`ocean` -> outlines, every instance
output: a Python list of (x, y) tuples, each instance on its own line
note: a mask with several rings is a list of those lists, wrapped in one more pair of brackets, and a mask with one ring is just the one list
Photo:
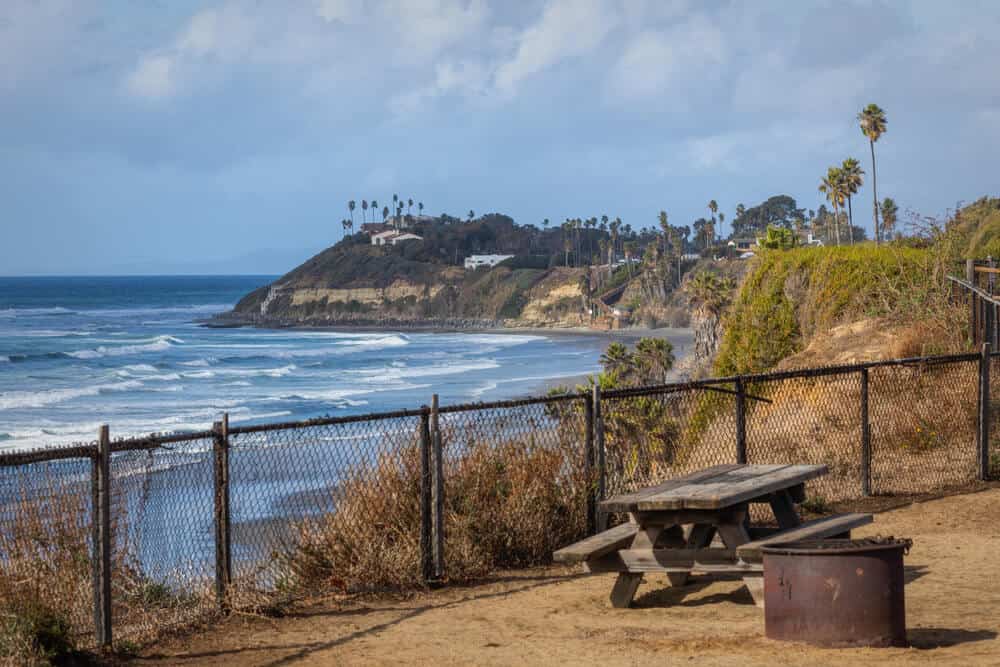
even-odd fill
[(396, 331), (223, 329), (203, 327), (199, 321), (231, 308), (242, 295), (273, 280), (272, 276), (146, 276), (138, 277), (62, 277), (0, 278), (0, 451), (49, 447), (95, 439), (100, 424), (109, 424), (113, 437), (206, 429), (225, 412), (233, 425), (420, 407), (438, 393), (442, 404), (503, 399), (544, 392), (548, 386), (598, 370), (598, 358), (608, 340), (598, 335), (544, 335), (513, 333), (433, 333)]

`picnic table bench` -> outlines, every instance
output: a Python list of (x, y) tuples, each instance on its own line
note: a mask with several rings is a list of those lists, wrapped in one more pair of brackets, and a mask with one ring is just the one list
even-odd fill
[[(872, 522), (871, 514), (842, 514), (802, 523), (794, 506), (805, 499), (804, 482), (828, 473), (826, 465), (734, 465), (715, 466), (630, 493), (607, 499), (599, 505), (605, 513), (627, 513), (629, 521), (554, 552), (554, 561), (566, 563), (583, 563), (585, 570), (592, 573), (617, 572), (618, 576), (611, 593), (612, 606), (629, 607), (645, 572), (664, 572), (673, 586), (684, 585), (690, 573), (735, 573), (741, 576), (757, 605), (763, 607), (762, 546), (799, 540), (849, 537), (851, 529)], [(749, 505), (753, 503), (769, 503), (778, 524), (778, 528), (749, 525)], [(712, 546), (717, 535), (722, 546)]]

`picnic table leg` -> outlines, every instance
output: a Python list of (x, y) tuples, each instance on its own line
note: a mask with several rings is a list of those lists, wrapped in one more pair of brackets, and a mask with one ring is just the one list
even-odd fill
[[(643, 573), (623, 572), (618, 575), (612, 590), (610, 598), (613, 608), (625, 608), (629, 607), (643, 578)], [(642, 527), (636, 534), (630, 546), (631, 549), (653, 549), (665, 527), (655, 525)], [(630, 521), (638, 523), (638, 518), (630, 514)]]
[(781, 529), (789, 529), (799, 526), (801, 522), (795, 509), (793, 499), (790, 493), (786, 490), (782, 490), (771, 494), (768, 499), (773, 512)]
[[(694, 549), (709, 547), (716, 532), (715, 526), (708, 524), (693, 524), (685, 528), (679, 540), (673, 540), (671, 544), (663, 544), (663, 546)], [(673, 587), (685, 586), (691, 572), (669, 572), (666, 576)], [(661, 545), (664, 541), (661, 536)]]
[[(751, 541), (744, 522), (744, 516), (742, 513), (725, 522), (719, 522), (718, 531), (726, 547), (730, 549), (735, 549), (741, 545)], [(763, 608), (764, 604), (763, 578), (760, 574), (743, 576), (743, 581), (757, 606)]]

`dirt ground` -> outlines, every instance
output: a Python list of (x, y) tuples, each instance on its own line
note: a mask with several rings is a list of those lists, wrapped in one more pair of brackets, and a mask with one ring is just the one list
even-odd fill
[(373, 600), (349, 603), (325, 601), (276, 620), (234, 617), (208, 631), (155, 646), (134, 662), (139, 665), (231, 665), (480, 664), (484, 665), (563, 664), (640, 665), (644, 664), (753, 665), (906, 664), (965, 665), (1000, 665), (1000, 489), (934, 500), (878, 514), (874, 524), (856, 531), (856, 535), (891, 535), (914, 538), (914, 546), (907, 560), (906, 601), (910, 648), (826, 650), (764, 639), (763, 616), (739, 581), (711, 581), (697, 577), (685, 587), (671, 588), (662, 575), (647, 576), (631, 609), (612, 609), (607, 599), (614, 575), (582, 576), (577, 569), (554, 568), (506, 573), (485, 584), (468, 587), (452, 587), (402, 600)]

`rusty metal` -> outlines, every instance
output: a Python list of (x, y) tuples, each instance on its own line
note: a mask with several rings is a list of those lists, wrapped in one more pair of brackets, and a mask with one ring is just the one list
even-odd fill
[(906, 646), (903, 556), (911, 547), (912, 541), (889, 537), (860, 540), (838, 539), (799, 542), (763, 548), (765, 604), (765, 634), (770, 639), (801, 642), (828, 647), (875, 646)]

